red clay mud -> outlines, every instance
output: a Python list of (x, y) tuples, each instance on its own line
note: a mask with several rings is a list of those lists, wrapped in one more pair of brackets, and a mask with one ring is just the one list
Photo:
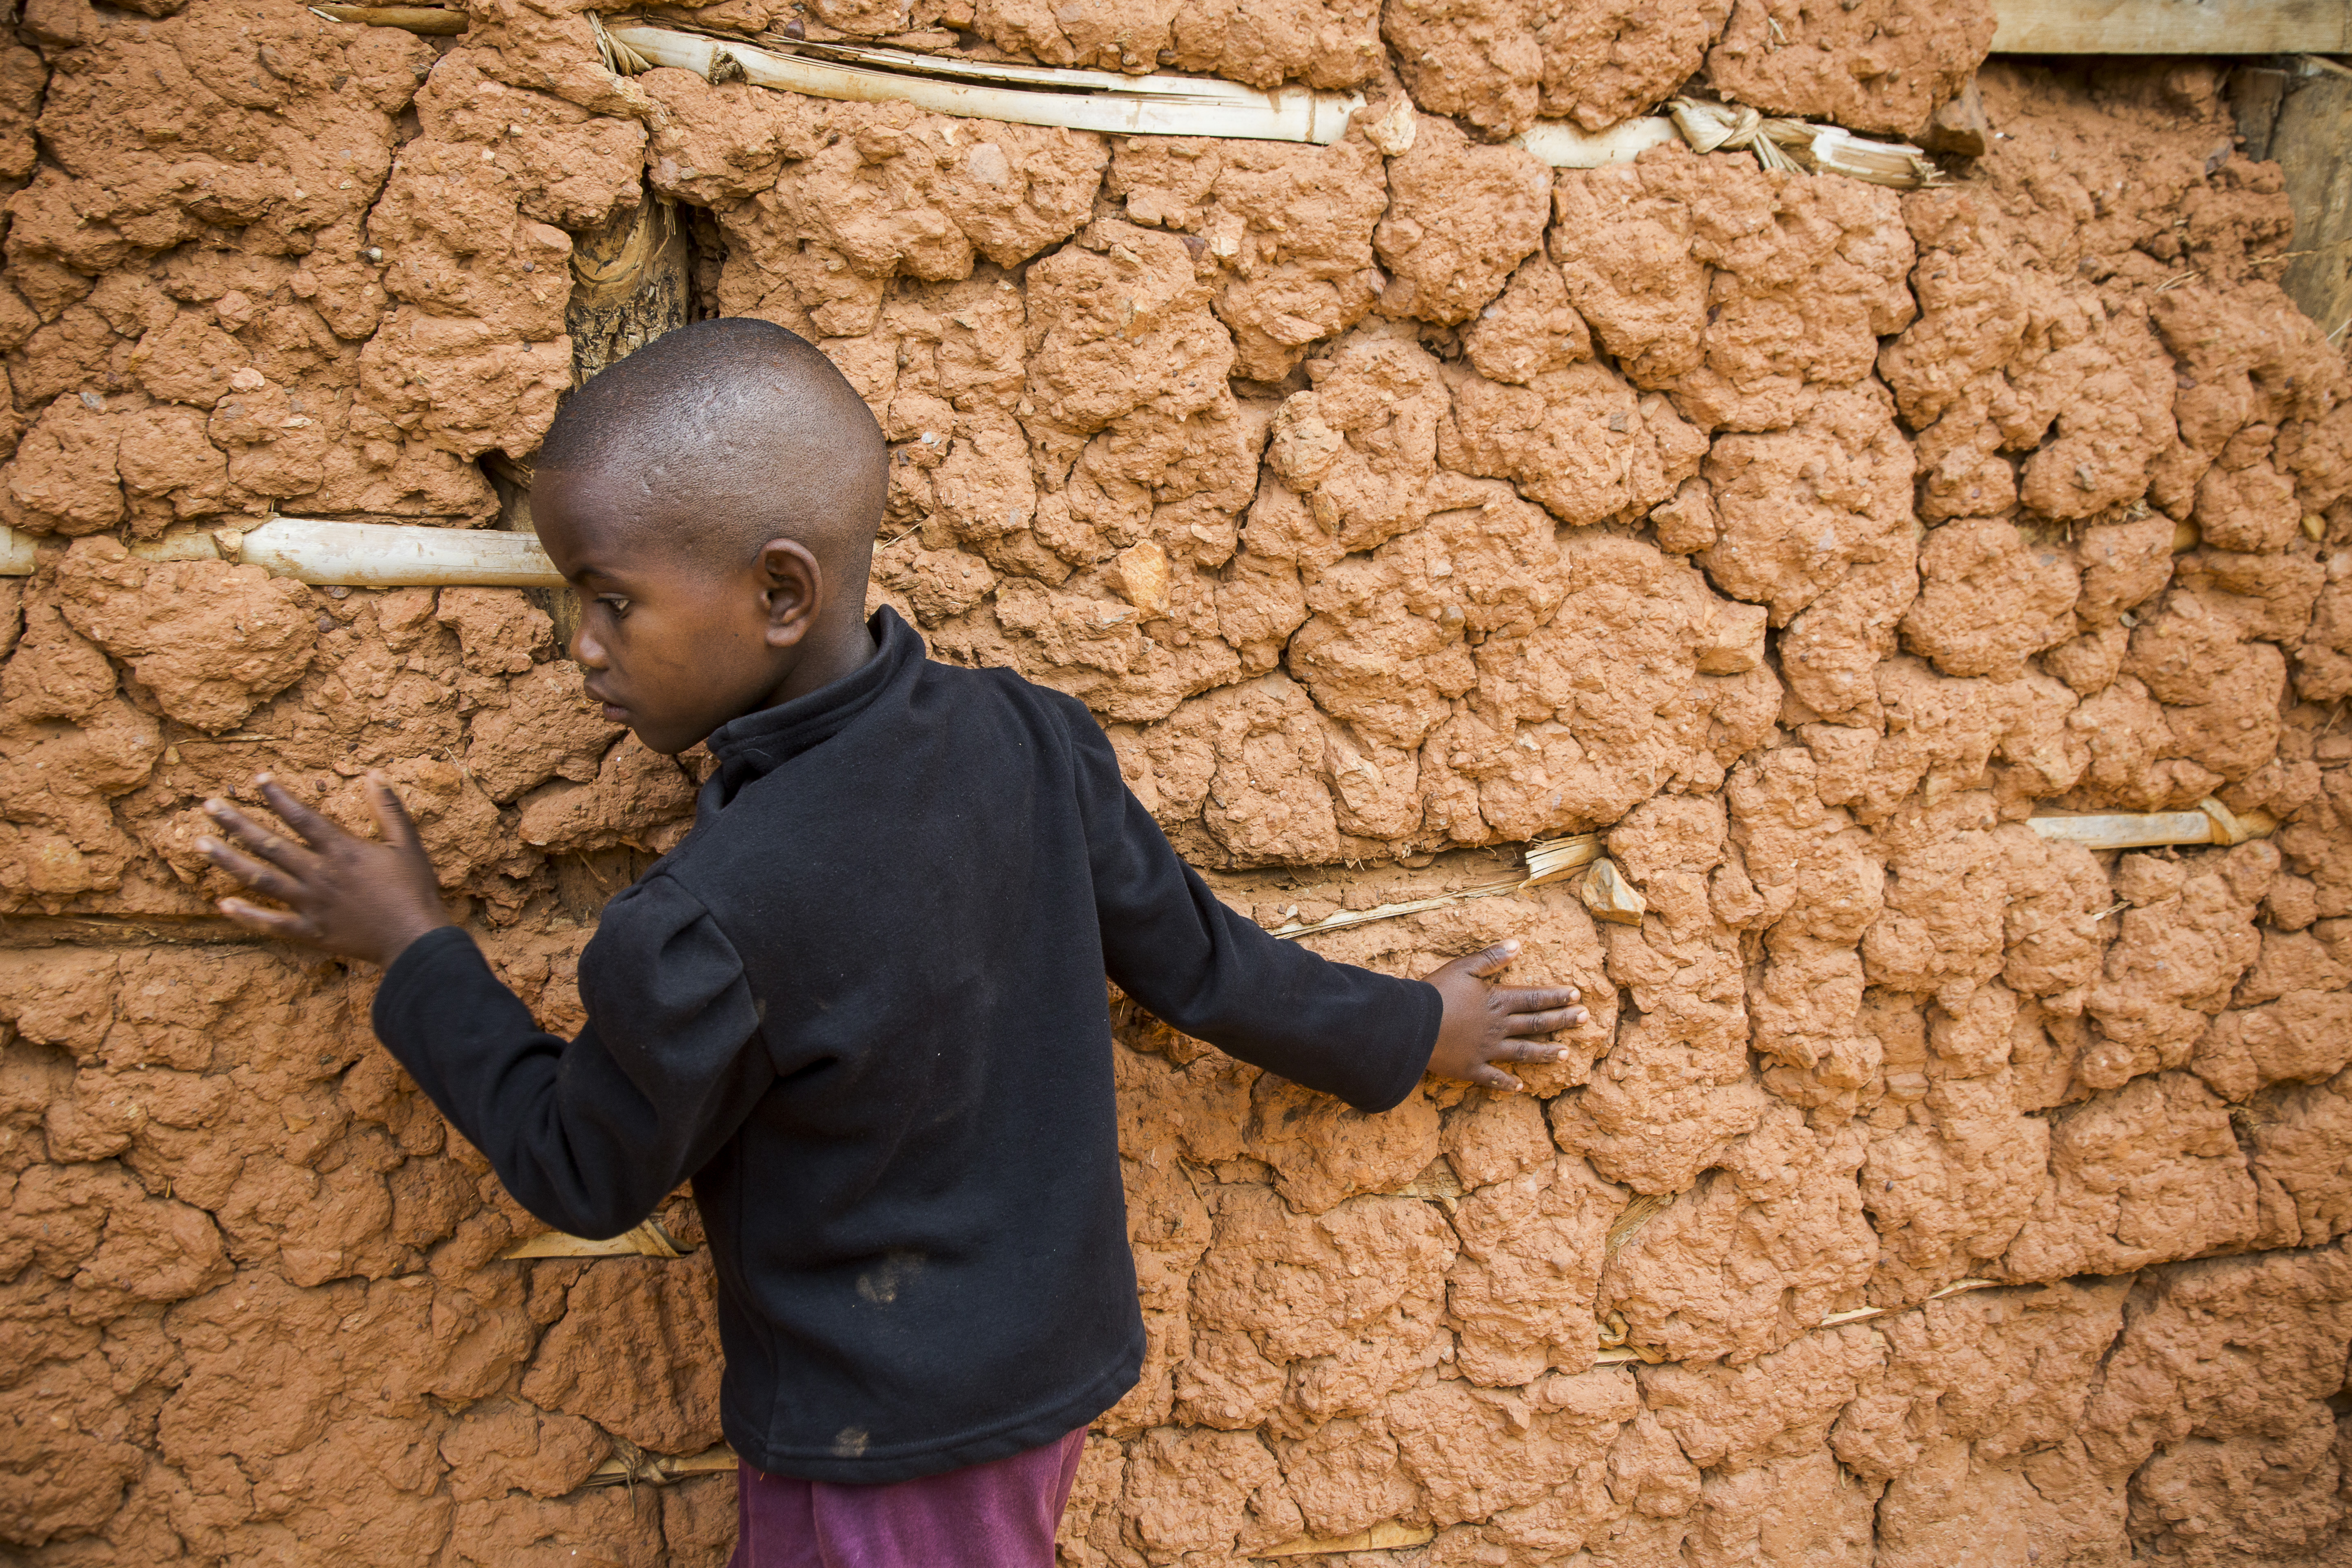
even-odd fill
[[(0, 1535), (26, 1563), (720, 1564), (732, 1546), (731, 1480), (586, 1487), (598, 1465), (692, 1456), (718, 1441), (710, 1260), (682, 1198), (662, 1215), (686, 1257), (501, 1259), (537, 1227), (368, 1036), (371, 975), (226, 936), (197, 805), (268, 770), (355, 825), (368, 768), (401, 786), (459, 911), (549, 1028), (578, 1026), (575, 965), (602, 902), (683, 833), (706, 760), (658, 758), (596, 716), (560, 648), (561, 599), (502, 588), (315, 589), (219, 561), (146, 561), (131, 543), (288, 515), (519, 524), (530, 456), (571, 380), (574, 239), (672, 200), (690, 234), (693, 309), (763, 315), (814, 338), (870, 402), (894, 452), (872, 586), (949, 661), (1008, 665), (1093, 707), (1139, 795), (1223, 897), (1273, 928), (1492, 888), (1530, 839), (1593, 831), (1645, 912), (1597, 924), (1570, 879), (1312, 934), (1318, 951), (1406, 974), (1516, 934), (1520, 978), (1580, 985), (1593, 1016), (1517, 1098), (1433, 1083), (1380, 1119), (1307, 1095), (1117, 1005), (1121, 1143), (1150, 1355), (1089, 1443), (1061, 1547), (1072, 1568), (1204, 1568), (1389, 1524), (1427, 1542), (1352, 1555), (1361, 1564), (2340, 1563), (2346, 1552), (2352, 1139), (2352, 370), (2268, 279), (2293, 238), (2277, 171), (2236, 157), (2216, 67), (1981, 71), (1992, 144), (1945, 186), (1905, 195), (1668, 147), (1605, 171), (1551, 171), (1501, 140), (1543, 117), (1599, 130), (1698, 84), (1751, 107), (1907, 135), (1976, 71), (1991, 33), (1986, 6), (1433, 3), (714, 5), (695, 16), (1056, 63), (1367, 90), (1375, 107), (1332, 146), (1100, 136), (794, 98), (671, 69), (613, 78), (575, 8), (476, 0), (457, 39), (325, 22), (289, 0), (40, 1), (0, 51), (0, 354), (12, 387), (0, 519), (38, 550), (0, 600)], [(2280, 825), (2256, 843), (2097, 853), (2035, 837), (2036, 813), (2193, 808), (2207, 796)]]

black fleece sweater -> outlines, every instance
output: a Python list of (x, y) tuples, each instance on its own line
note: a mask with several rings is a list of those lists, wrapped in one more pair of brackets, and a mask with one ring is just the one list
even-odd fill
[(878, 656), (831, 687), (728, 723), (709, 739), (718, 761), (687, 840), (610, 902), (579, 966), (588, 1026), (570, 1043), (541, 1032), (461, 931), (447, 928), (414, 942), (385, 974), (373, 1014), (378, 1035), (527, 1208), (553, 1227), (593, 1237), (623, 1233), (690, 1175), (718, 1269), (725, 1432), (742, 1459), (769, 1473), (833, 1481), (892, 1482), (995, 1458), (1050, 1441), (1106, 1410), (1136, 1381), (1144, 1344), (1123, 1215), (1105, 975), (1169, 1023), (1268, 1069), (1371, 1110), (1392, 1107), (1421, 1078), (1441, 1016), (1434, 988), (1322, 960), (1228, 910), (1180, 859), (1123, 783), (1113, 750), (1082, 705), (1001, 670), (970, 671), (929, 662), (915, 634), (886, 608), (874, 620)]

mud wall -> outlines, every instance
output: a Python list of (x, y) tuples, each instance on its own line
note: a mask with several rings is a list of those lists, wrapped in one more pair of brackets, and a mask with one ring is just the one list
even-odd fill
[[(707, 1258), (499, 1260), (531, 1223), (367, 1036), (368, 975), (234, 937), (210, 916), (194, 803), (269, 767), (356, 821), (358, 773), (389, 769), (494, 962), (556, 1028), (578, 1023), (572, 969), (601, 902), (683, 830), (694, 771), (642, 751), (580, 701), (546, 603), (513, 590), (319, 591), (220, 563), (148, 563), (124, 542), (269, 513), (516, 526), (530, 454), (571, 377), (572, 239), (679, 202), (695, 310), (761, 313), (823, 342), (888, 427), (894, 485), (874, 582), (948, 659), (1008, 664), (1087, 700), (1174, 841), (1265, 924), (1308, 921), (1494, 878), (1521, 840), (1597, 828), (1649, 908), (1639, 926), (1598, 926), (1565, 883), (1315, 938), (1331, 954), (1408, 973), (1516, 931), (1527, 974), (1585, 986), (1597, 1019), (1523, 1099), (1430, 1086), (1391, 1116), (1360, 1118), (1130, 1015), (1115, 1058), (1150, 1365), (1091, 1444), (1065, 1535), (1071, 1565), (1211, 1564), (1388, 1526), (1357, 1564), (2341, 1563), (2349, 1537), (2352, 1152), (2352, 401), (2344, 355), (2273, 286), (2291, 227), (2276, 170), (2236, 157), (2212, 65), (1984, 71), (1994, 141), (1948, 188), (1906, 195), (1664, 149), (1628, 167), (1556, 174), (1496, 140), (1540, 116), (1605, 127), (1685, 82), (1762, 108), (1906, 134), (1962, 84), (1991, 33), (1981, 5), (1572, 0), (1569, 5), (712, 5), (708, 26), (782, 24), (1043, 60), (1407, 93), (1423, 111), (1410, 149), (1107, 139), (604, 70), (582, 14), (481, 0), (459, 39), (329, 23), (288, 0), (30, 1), (0, 58), (1, 338), (11, 394), (0, 520), (42, 541), (38, 572), (0, 584), (0, 1534), (24, 1563), (719, 1564), (732, 1539), (731, 1480), (582, 1489), (599, 1463), (703, 1452), (718, 1440)], [(2035, 837), (2034, 811), (2184, 807), (2210, 795), (2284, 826), (2239, 848), (2096, 855)]]

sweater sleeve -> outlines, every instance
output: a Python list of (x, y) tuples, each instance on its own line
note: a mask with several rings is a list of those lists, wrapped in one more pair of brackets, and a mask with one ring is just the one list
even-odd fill
[(1435, 987), (1327, 960), (1294, 942), (1275, 938), (1223, 904), (1180, 857), (1122, 778), (1109, 741), (1082, 709), (1070, 724), (1106, 964), (1110, 978), (1160, 1018), (1250, 1063), (1372, 1112), (1391, 1109), (1419, 1083), (1436, 1039), (1443, 1005)]
[(539, 1029), (525, 1005), (494, 975), (467, 934), (448, 927), (414, 942), (388, 969), (373, 1005), (375, 1032), (451, 1122), (485, 1154), (513, 1197), (553, 1228), (593, 1238), (618, 1235), (642, 1221), (668, 1193), (703, 1166), (732, 1135), (776, 1075), (759, 1040), (758, 1016), (736, 952), (697, 901), (658, 875), (614, 898), (581, 962), (581, 988), (589, 1023), (570, 1043)]

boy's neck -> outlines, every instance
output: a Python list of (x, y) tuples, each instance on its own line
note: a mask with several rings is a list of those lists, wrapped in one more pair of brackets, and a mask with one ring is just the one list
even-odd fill
[(761, 709), (776, 706), (820, 689), (856, 672), (877, 655), (878, 647), (866, 622), (861, 617), (812, 638), (802, 658), (760, 705)]

